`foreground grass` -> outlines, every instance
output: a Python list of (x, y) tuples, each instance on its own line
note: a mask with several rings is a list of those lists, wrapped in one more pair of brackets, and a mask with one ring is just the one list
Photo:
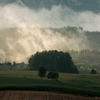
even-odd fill
[(37, 71), (3, 71), (5, 72), (0, 72), (0, 90), (26, 90), (47, 91), (56, 91), (60, 92), (76, 94), (92, 96), (100, 96), (100, 75), (84, 75), (72, 74), (60, 73), (59, 81), (55, 81), (49, 80), (46, 78), (41, 79), (39, 76), (38, 78)]

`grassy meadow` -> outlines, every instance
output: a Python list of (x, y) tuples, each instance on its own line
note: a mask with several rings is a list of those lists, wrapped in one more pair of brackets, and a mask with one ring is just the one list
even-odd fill
[(46, 77), (42, 79), (38, 76), (38, 72), (36, 71), (0, 71), (0, 90), (37, 90), (41, 91), (39, 90), (46, 91), (55, 91), (71, 93), (75, 94), (79, 94), (93, 96), (100, 96), (100, 75), (96, 74), (98, 75), (94, 75), (86, 74), (88, 75), (76, 74), (60, 73), (59, 74), (59, 81), (51, 80), (46, 78)]

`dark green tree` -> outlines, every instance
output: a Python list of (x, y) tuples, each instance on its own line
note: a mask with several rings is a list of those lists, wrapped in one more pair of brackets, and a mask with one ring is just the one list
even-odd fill
[(97, 74), (96, 70), (94, 69), (92, 69), (90, 73), (91, 74)]
[(53, 81), (53, 79), (58, 80), (59, 74), (56, 72), (49, 72), (47, 76), (48, 79), (52, 79)]
[(30, 70), (38, 70), (39, 66), (44, 66), (47, 70), (48, 71), (58, 72), (71, 73), (79, 73), (78, 70), (74, 64), (72, 59), (69, 53), (67, 52), (61, 52), (63, 51), (58, 52), (57, 50), (51, 50), (53, 51), (48, 51), (38, 52), (32, 56), (30, 58), (28, 62), (29, 63), (28, 66)]
[(44, 67), (39, 67), (38, 70), (38, 76), (42, 78), (46, 76), (46, 68)]
[(54, 72), (53, 75), (53, 80), (54, 78), (57, 82), (58, 80), (59, 74), (56, 72)]
[(14, 62), (13, 60), (13, 66), (17, 65), (16, 64), (15, 60)]
[(5, 62), (5, 65), (10, 66), (12, 65), (11, 62), (7, 61), (9, 62)]
[(53, 80), (52, 75), (53, 77), (53, 72), (49, 72), (47, 76), (48, 79), (52, 78)]
[(12, 66), (11, 62), (8, 61), (7, 64), (8, 66)]

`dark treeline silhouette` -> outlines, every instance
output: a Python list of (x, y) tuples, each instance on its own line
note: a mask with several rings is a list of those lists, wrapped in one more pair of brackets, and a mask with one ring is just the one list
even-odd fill
[(0, 66), (6, 65), (9, 66), (14, 65), (12, 63), (8, 61), (9, 62), (0, 63)]
[(37, 69), (41, 66), (44, 66), (47, 70), (48, 71), (65, 72), (63, 73), (79, 73), (78, 70), (74, 64), (70, 55), (68, 52), (61, 52), (63, 51), (58, 52), (57, 50), (52, 50), (54, 51), (48, 51), (38, 52), (30, 57), (28, 64), (29, 62), (29, 66), (28, 66), (30, 70), (39, 70)]
[(0, 65), (0, 71), (23, 71), (27, 69), (27, 64), (23, 63), (25, 62), (18, 63), (14, 61), (13, 63), (9, 61), (5, 61), (7, 62), (1, 62)]
[(3, 63), (0, 63), (0, 66), (4, 65), (11, 66), (16, 66), (17, 65), (24, 66), (26, 64), (24, 62), (18, 63), (17, 64), (14, 60), (12, 64), (10, 61), (7, 61)]
[[(100, 51), (98, 50), (89, 50), (83, 49), (85, 50), (78, 51), (70, 50), (66, 50), (65, 54), (64, 52), (52, 51), (48, 51), (38, 52), (34, 55), (31, 56), (29, 60), (29, 64), (28, 65), (23, 62), (19, 63), (15, 62), (12, 63), (8, 61), (0, 63), (0, 70), (29, 70), (27, 69), (33, 70), (37, 70), (39, 65), (39, 67), (41, 66), (46, 67), (47, 70), (50, 71), (67, 72), (73, 73), (74, 69), (76, 73), (78, 68), (79, 73), (82, 74), (90, 74), (90, 72), (92, 69), (96, 70), (99, 75), (100, 73)], [(73, 69), (70, 71), (68, 70)], [(71, 66), (71, 67), (68, 66), (72, 65)], [(73, 66), (75, 67), (72, 67)]]

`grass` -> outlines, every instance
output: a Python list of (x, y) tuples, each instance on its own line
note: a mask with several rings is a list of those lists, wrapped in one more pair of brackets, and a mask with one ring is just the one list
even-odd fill
[(78, 85), (91, 86), (95, 86), (100, 87), (100, 75), (99, 74), (95, 75), (86, 74), (88, 75), (82, 74), (72, 74), (60, 73), (60, 75), (59, 79), (64, 82), (70, 83)]
[(100, 75), (87, 75), (75, 74), (59, 73), (59, 81), (57, 81), (53, 80), (53, 81), (46, 78), (46, 77), (42, 79), (36, 74), (39, 72), (35, 71), (0, 71), (0, 90), (34, 90), (51, 91), (56, 91), (68, 93), (89, 95), (90, 96), (100, 96)]

